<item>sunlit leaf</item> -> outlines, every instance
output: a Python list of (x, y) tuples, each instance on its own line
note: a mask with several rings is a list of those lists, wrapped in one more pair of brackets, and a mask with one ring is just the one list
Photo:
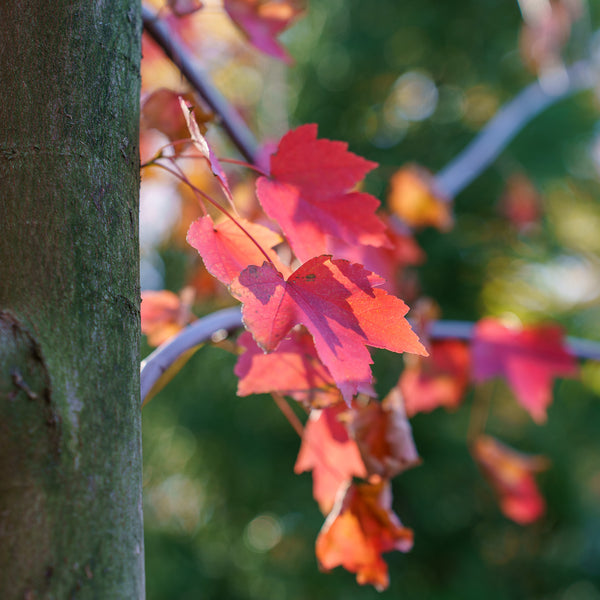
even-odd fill
[(313, 495), (324, 515), (330, 512), (341, 486), (348, 483), (354, 476), (365, 477), (367, 473), (355, 441), (350, 438), (344, 425), (338, 418), (347, 408), (343, 403), (335, 406), (328, 407), (321, 410), (312, 410), (305, 428), (301, 446), (294, 469), (295, 474), (311, 470), (313, 479)]
[(354, 573), (359, 584), (371, 584), (381, 591), (387, 588), (389, 584), (388, 568), (381, 554), (394, 550), (405, 552), (411, 550), (413, 543), (413, 532), (402, 525), (396, 514), (391, 510), (392, 496), (389, 481), (381, 480), (376, 482), (348, 486), (344, 495), (339, 497), (332, 511), (328, 517), (316, 541), (316, 554), (321, 568), (327, 571), (341, 565), (347, 570)]
[(268, 262), (259, 267), (249, 266), (231, 285), (232, 294), (243, 303), (242, 313), (245, 324), (261, 347), (267, 351), (274, 350), (295, 325), (303, 324), (313, 337), (318, 355), (331, 374), (347, 403), (361, 388), (372, 383), (371, 358), (367, 345), (399, 352), (427, 353), (404, 317), (409, 308), (400, 300), (377, 288), (384, 280), (358, 265), (342, 260), (333, 260), (328, 256), (321, 256), (309, 260), (286, 279)]
[(552, 400), (552, 385), (554, 377), (574, 377), (578, 371), (575, 359), (566, 348), (562, 329), (556, 325), (541, 325), (533, 327), (510, 327), (493, 318), (487, 318), (478, 322), (475, 328), (472, 344), (473, 376), (476, 381), (484, 381), (497, 376), (504, 377), (515, 394), (516, 398), (536, 422), (544, 422), (547, 417), (546, 411)]
[(317, 125), (308, 124), (289, 132), (282, 138), (275, 154), (271, 156), (271, 177), (260, 177), (257, 182), (257, 195), (266, 213), (278, 223), (297, 257), (302, 261), (328, 252), (328, 235), (353, 244), (363, 244), (375, 246), (389, 245), (389, 241), (385, 234), (385, 224), (374, 214), (380, 202), (371, 195), (352, 189), (377, 164), (349, 152), (346, 143), (317, 138)]

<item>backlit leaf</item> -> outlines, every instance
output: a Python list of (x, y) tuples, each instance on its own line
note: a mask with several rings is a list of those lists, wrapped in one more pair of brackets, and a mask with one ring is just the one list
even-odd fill
[[(261, 265), (267, 256), (278, 265), (279, 269), (285, 272), (285, 268), (279, 261), (275, 252), (270, 249), (282, 241), (280, 236), (263, 226), (251, 223), (240, 218), (236, 219), (243, 229), (230, 219), (226, 219), (217, 224), (207, 215), (193, 222), (188, 231), (187, 242), (199, 252), (209, 272), (220, 281), (228, 285), (249, 265)], [(262, 247), (265, 253), (261, 252), (258, 246)]]
[(429, 357), (407, 357), (405, 369), (401, 374), (398, 384), (403, 396), (407, 413), (410, 417), (419, 412), (430, 412), (439, 406), (449, 409), (457, 408), (462, 401), (470, 380), (470, 354), (468, 346), (463, 342), (456, 340), (438, 340), (431, 343)]
[(185, 288), (179, 296), (167, 290), (154, 291), (148, 290), (142, 292), (141, 313), (141, 331), (147, 336), (149, 345), (158, 346), (174, 335), (195, 318), (190, 309), (194, 294), (193, 289)]
[(420, 460), (415, 445), (410, 424), (407, 419), (401, 395), (397, 388), (393, 388), (386, 398), (380, 404), (377, 400), (372, 400), (364, 406), (358, 406), (352, 411), (348, 426), (352, 436), (356, 441), (369, 475), (376, 475), (390, 479), (402, 472), (419, 464)]
[(330, 513), (341, 486), (349, 482), (353, 476), (363, 477), (367, 474), (355, 441), (350, 438), (344, 425), (337, 417), (348, 408), (343, 403), (335, 406), (328, 407), (321, 410), (312, 410), (305, 428), (301, 446), (294, 469), (295, 474), (311, 470), (313, 479), (313, 496), (324, 514)]
[(435, 227), (443, 231), (449, 230), (453, 225), (453, 219), (448, 202), (438, 194), (435, 188), (432, 175), (424, 169), (415, 165), (408, 165), (398, 170), (390, 179), (390, 188), (387, 201), (390, 211), (411, 227), (418, 228), (429, 226)]
[(476, 324), (472, 343), (473, 373), (475, 381), (484, 381), (497, 376), (505, 377), (518, 400), (536, 422), (543, 422), (547, 419), (546, 410), (552, 399), (552, 383), (554, 378), (559, 376), (568, 377), (575, 376), (577, 372), (577, 363), (564, 345), (562, 329), (555, 325), (542, 325), (534, 327), (508, 327), (498, 320), (487, 317)]
[(257, 393), (267, 393), (278, 392), (315, 407), (323, 407), (339, 402), (342, 398), (330, 374), (317, 355), (311, 335), (303, 329), (293, 331), (281, 341), (277, 349), (266, 354), (256, 343), (249, 332), (245, 332), (238, 338), (238, 344), (245, 349), (237, 361), (234, 371), (239, 378), (237, 394), (241, 396)]
[(199, 125), (194, 114), (194, 110), (183, 97), (179, 97), (180, 107), (190, 133), (191, 139), (196, 149), (206, 160), (213, 174), (218, 180), (228, 198), (231, 198), (231, 193), (228, 181), (225, 173), (221, 165), (202, 133)]
[[(165, 88), (161, 88), (153, 92), (144, 102), (141, 109), (142, 124), (148, 127), (156, 129), (165, 135), (172, 141), (182, 140), (189, 137), (189, 132), (185, 117), (182, 112), (179, 98), (183, 97), (191, 106), (194, 102), (193, 94), (182, 95), (174, 91)], [(194, 109), (196, 121), (201, 133), (206, 131), (205, 123), (213, 117), (209, 114), (203, 112), (196, 106)]]
[(308, 124), (287, 133), (280, 142), (276, 153), (271, 156), (271, 178), (262, 177), (257, 180), (257, 194), (266, 214), (278, 223), (297, 257), (302, 261), (328, 252), (328, 235), (351, 244), (363, 244), (375, 246), (389, 245), (389, 241), (385, 234), (385, 224), (374, 214), (380, 202), (371, 195), (352, 190), (376, 164), (347, 151), (347, 143), (317, 138), (317, 125)]
[(267, 351), (274, 350), (295, 325), (303, 324), (313, 336), (318, 356), (328, 369), (348, 404), (355, 393), (365, 386), (372, 384), (371, 357), (366, 345), (401, 352), (412, 352), (423, 355), (427, 353), (404, 317), (409, 308), (401, 300), (376, 287), (383, 283), (383, 279), (360, 266), (343, 260), (333, 260), (328, 256), (320, 256), (309, 260), (286, 279), (272, 264), (265, 262), (261, 267), (249, 266), (231, 285), (231, 293), (243, 303), (242, 313), (245, 324), (261, 347)]
[(180, 17), (187, 16), (203, 8), (203, 3), (199, 0), (168, 0), (168, 4), (171, 9), (176, 16)]
[(293, 61), (287, 52), (275, 37), (289, 27), (292, 22), (302, 11), (303, 3), (291, 0), (224, 0), (224, 7), (232, 20), (247, 36), (250, 43), (263, 52), (288, 63)]
[(548, 468), (549, 463), (545, 457), (528, 455), (519, 452), (501, 443), (491, 436), (481, 435), (474, 440), (471, 453), (498, 496), (501, 510), (507, 517), (520, 524), (528, 524), (538, 519), (544, 514), (546, 506), (544, 499), (540, 493), (533, 475)]
[(344, 495), (339, 497), (334, 508), (325, 522), (316, 542), (316, 554), (321, 568), (328, 571), (339, 565), (354, 573), (359, 584), (370, 584), (380, 591), (386, 589), (389, 584), (388, 568), (381, 554), (394, 550), (409, 552), (413, 544), (413, 531), (402, 525), (396, 514), (391, 509), (392, 495), (389, 481), (381, 480), (376, 482), (348, 486)]

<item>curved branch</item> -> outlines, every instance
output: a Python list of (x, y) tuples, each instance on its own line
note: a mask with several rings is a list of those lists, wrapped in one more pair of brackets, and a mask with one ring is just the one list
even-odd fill
[(211, 109), (220, 117), (223, 128), (245, 159), (252, 164), (256, 164), (258, 155), (258, 144), (254, 136), (244, 121), (231, 105), (212, 84), (207, 76), (194, 62), (190, 53), (176, 35), (151, 9), (143, 4), (142, 9), (143, 26), (145, 30), (162, 49), (166, 55), (180, 70), (184, 76)]
[(553, 104), (580, 91), (591, 89), (597, 80), (594, 70), (588, 62), (581, 61), (570, 66), (566, 72), (568, 83), (565, 87), (555, 94), (545, 91), (543, 86), (537, 81), (524, 88), (517, 96), (500, 108), (493, 118), (488, 122), (467, 147), (438, 172), (435, 178), (435, 187), (443, 197), (452, 199), (466, 187), (486, 169), (498, 156), (514, 137), (535, 117)]
[[(234, 307), (219, 311), (197, 320), (167, 342), (160, 346), (141, 363), (141, 395), (142, 403), (148, 393), (161, 376), (184, 352), (209, 340), (217, 333), (223, 330), (230, 332), (243, 326), (240, 307)], [(457, 339), (470, 340), (473, 335), (474, 323), (463, 321), (441, 321), (432, 322), (430, 333), (432, 339)], [(578, 358), (585, 359), (600, 360), (600, 342), (568, 337), (567, 346), (572, 355)]]
[(140, 370), (142, 404), (147, 395), (164, 372), (185, 352), (209, 340), (220, 331), (231, 331), (243, 327), (240, 306), (221, 310), (199, 319), (181, 331), (172, 338), (160, 346), (141, 362)]

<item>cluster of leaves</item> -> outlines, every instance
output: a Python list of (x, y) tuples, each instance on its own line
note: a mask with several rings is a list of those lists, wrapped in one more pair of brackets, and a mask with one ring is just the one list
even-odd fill
[[(421, 463), (407, 418), (440, 407), (455, 409), (463, 400), (469, 385), (504, 376), (518, 401), (537, 423), (543, 422), (552, 397), (552, 378), (576, 375), (576, 362), (564, 345), (561, 330), (553, 325), (525, 327), (487, 318), (476, 325), (470, 345), (457, 340), (435, 340), (430, 333), (431, 315), (428, 309), (414, 311), (420, 341), (405, 317), (409, 308), (398, 296), (416, 296), (405, 268), (424, 260), (410, 229), (431, 225), (445, 231), (453, 226), (449, 202), (437, 195), (432, 177), (414, 165), (396, 172), (391, 181), (388, 205), (394, 214), (383, 214), (378, 199), (360, 190), (360, 182), (378, 165), (348, 151), (346, 143), (318, 138), (316, 125), (304, 125), (285, 134), (264, 165), (246, 165), (259, 173), (254, 190), (262, 210), (254, 210), (251, 218), (241, 216), (224, 168), (206, 141), (192, 106), (167, 89), (145, 106), (145, 115), (167, 115), (151, 122), (174, 142), (146, 164), (165, 168), (193, 191), (202, 215), (190, 224), (186, 241), (198, 251), (208, 272), (228, 288), (232, 296), (241, 302), (246, 331), (237, 340), (238, 395), (272, 393), (279, 401), (286, 395), (302, 405), (309, 415), (305, 425), (297, 427), (303, 437), (294, 472), (312, 471), (314, 496), (326, 519), (315, 546), (319, 564), (325, 571), (340, 565), (356, 574), (357, 582), (385, 589), (389, 575), (381, 554), (393, 550), (410, 551), (414, 536), (393, 511), (390, 479)], [(469, 439), (472, 455), (496, 492), (503, 514), (522, 525), (540, 518), (546, 508), (533, 476), (548, 466), (544, 457), (523, 455), (483, 432), (483, 425)], [(225, 9), (257, 48), (286, 61), (288, 57), (274, 38), (298, 12), (290, 3), (226, 0)], [(144, 294), (142, 328), (158, 344), (191, 321), (189, 296), (162, 292)], [(375, 397), (369, 346), (408, 354), (400, 379), (381, 402)], [(205, 160), (222, 194), (219, 201), (192, 183), (181, 166), (184, 157)], [(172, 1), (174, 12), (187, 13), (183, 3)]]
[[(384, 589), (388, 582), (387, 568), (380, 554), (395, 549), (406, 552), (412, 545), (412, 534), (391, 510), (391, 478), (420, 463), (407, 417), (442, 406), (454, 409), (463, 399), (469, 382), (504, 376), (520, 402), (536, 421), (543, 421), (551, 398), (552, 377), (576, 373), (575, 361), (563, 346), (561, 330), (554, 326), (513, 329), (491, 318), (477, 324), (470, 351), (465, 343), (453, 340), (428, 341), (429, 355), (406, 320), (407, 305), (380, 287), (386, 280), (361, 264), (338, 257), (346, 244), (353, 252), (362, 246), (373, 256), (396, 257), (396, 269), (404, 267), (385, 223), (375, 213), (378, 200), (353, 188), (373, 164), (349, 152), (344, 143), (317, 139), (316, 126), (306, 125), (284, 135), (271, 159), (271, 169), (256, 180), (256, 193), (273, 227), (278, 224), (280, 232), (235, 215), (235, 204), (226, 207), (196, 189), (205, 214), (190, 225), (187, 240), (200, 254), (209, 272), (228, 287), (234, 297), (241, 301), (246, 332), (237, 340), (242, 353), (234, 370), (239, 379), (238, 394), (269, 393), (290, 396), (310, 412), (294, 471), (313, 470), (314, 496), (327, 519), (315, 545), (320, 565), (325, 569), (340, 565), (357, 574), (357, 580)], [(544, 504), (532, 476), (545, 465), (544, 459), (525, 457), (484, 435), (474, 437), (471, 451), (496, 490), (504, 513), (519, 523), (531, 522), (543, 514)], [(368, 346), (413, 354), (398, 383), (381, 403), (375, 398)], [(186, 302), (169, 293), (146, 294), (142, 311), (144, 331), (154, 333), (162, 305), (165, 328), (186, 324)], [(219, 182), (226, 200), (233, 201), (225, 172), (202, 135), (189, 106), (182, 100), (182, 114), (187, 118), (196, 157), (203, 157)], [(207, 204), (217, 208), (225, 218), (216, 221), (208, 213)], [(419, 327), (427, 338), (427, 323)], [(177, 156), (166, 160), (176, 165)]]

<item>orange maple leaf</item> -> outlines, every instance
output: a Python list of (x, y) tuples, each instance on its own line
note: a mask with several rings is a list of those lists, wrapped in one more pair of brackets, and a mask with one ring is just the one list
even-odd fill
[(369, 475), (376, 475), (386, 478), (391, 478), (406, 470), (419, 464), (420, 460), (415, 445), (410, 424), (407, 419), (401, 395), (397, 388), (393, 388), (382, 402), (372, 399), (365, 406), (358, 406), (350, 412), (349, 429), (352, 436), (356, 441)]
[(388, 567), (382, 557), (382, 553), (397, 550), (403, 552), (411, 551), (413, 544), (413, 533), (411, 529), (404, 527), (397, 516), (391, 509), (392, 496), (389, 480), (382, 479), (372, 483), (350, 484), (343, 495), (340, 495), (332, 511), (323, 525), (316, 542), (316, 554), (320, 568), (327, 571), (339, 565), (354, 573), (359, 584), (370, 584), (380, 591), (386, 589), (389, 584)]
[(190, 309), (194, 296), (194, 290), (190, 288), (184, 288), (179, 296), (167, 290), (142, 292), (141, 313), (141, 331), (147, 336), (149, 345), (154, 346), (160, 345), (178, 332), (195, 318)]
[(434, 184), (433, 176), (425, 169), (416, 165), (408, 165), (398, 170), (390, 180), (390, 188), (387, 200), (389, 209), (409, 226), (416, 228), (431, 226), (447, 232), (453, 225), (453, 219), (450, 208), (449, 202), (436, 191)]

